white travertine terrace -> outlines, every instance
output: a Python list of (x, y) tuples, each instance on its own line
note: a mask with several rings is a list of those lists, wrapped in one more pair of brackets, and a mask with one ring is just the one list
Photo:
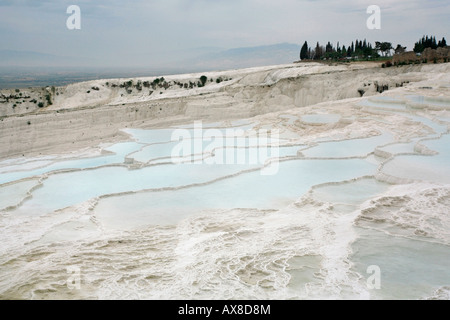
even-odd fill
[[(197, 81), (202, 74), (167, 76), (168, 89), (146, 87), (129, 93), (119, 85), (132, 79), (114, 79), (85, 82), (54, 89), (53, 104), (41, 109), (16, 108), (14, 115), (3, 110), (0, 130), (0, 298), (187, 299), (252, 299), (355, 298), (372, 299), (395, 298), (449, 298), (450, 190), (450, 64), (423, 65), (383, 69), (369, 63), (332, 66), (310, 63), (205, 73), (209, 80), (204, 87), (184, 88), (184, 83)], [(230, 146), (193, 154), (195, 163), (190, 163), (190, 155), (173, 162), (170, 154), (176, 144), (170, 137), (175, 129), (195, 130), (195, 121), (202, 121), (203, 128), (224, 132), (228, 129), (242, 129), (243, 136), (229, 138)], [(249, 133), (260, 130), (279, 131), (279, 153), (265, 157), (261, 163), (233, 165), (205, 164), (205, 160), (223, 157), (228, 147), (243, 157), (262, 145)], [(366, 284), (367, 266), (378, 265), (383, 274), (381, 290), (369, 290)], [(73, 291), (66, 286), (67, 267), (80, 267), (82, 282), (80, 290)], [(276, 161), (280, 169), (275, 175), (262, 176), (261, 169)], [(134, 84), (153, 81), (155, 77), (132, 80)], [(381, 86), (390, 88), (381, 94), (376, 91)]]

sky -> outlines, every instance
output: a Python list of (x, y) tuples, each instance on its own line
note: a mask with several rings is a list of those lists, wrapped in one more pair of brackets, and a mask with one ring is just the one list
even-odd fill
[[(190, 55), (217, 48), (225, 49), (285, 43), (302, 44), (305, 40), (313, 46), (318, 40), (322, 45), (329, 41), (346, 45), (355, 39), (366, 39), (372, 43), (376, 41), (390, 41), (395, 46), (399, 43), (411, 50), (415, 41), (425, 34), (434, 35), (440, 39), (449, 36), (446, 32), (450, 31), (450, 0), (369, 0), (210, 0), (135, 0), (131, 1), (117, 0), (0, 0), (0, 50), (31, 51), (73, 58), (74, 63), (87, 59), (104, 66), (125, 65), (151, 65), (166, 64)], [(370, 15), (366, 11), (367, 7), (374, 4), (381, 8), (381, 30), (369, 30), (365, 24)], [(70, 16), (66, 11), (69, 5), (78, 5), (81, 10), (81, 30), (69, 30), (66, 26), (66, 21)]]

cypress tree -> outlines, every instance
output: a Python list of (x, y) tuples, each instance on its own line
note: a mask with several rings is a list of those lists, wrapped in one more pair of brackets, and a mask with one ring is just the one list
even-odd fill
[(308, 45), (306, 40), (302, 47), (300, 53), (300, 59), (302, 60), (310, 58), (308, 56)]

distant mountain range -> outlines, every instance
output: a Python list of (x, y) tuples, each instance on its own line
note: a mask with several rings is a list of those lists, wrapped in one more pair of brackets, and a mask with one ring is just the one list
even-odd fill
[[(159, 61), (153, 65), (148, 65), (148, 59), (143, 59), (142, 67), (174, 68), (174, 66), (178, 66), (182, 69), (197, 70), (201, 71), (221, 69), (230, 69), (279, 64), (290, 63), (297, 59), (300, 51), (300, 46), (295, 44), (285, 43), (271, 45), (226, 49), (214, 47), (207, 47), (188, 49), (184, 52), (169, 52), (162, 57), (163, 60)], [(87, 67), (91, 66), (102, 67), (110, 67), (112, 66), (102, 65), (102, 60), (95, 57), (91, 58), (69, 57), (30, 51), (0, 50), (0, 67), (13, 67), (17, 66), (26, 67)], [(139, 63), (140, 59), (136, 57), (138, 59), (123, 59), (123, 67), (129, 67), (128, 63), (133, 63), (134, 67), (141, 66)], [(121, 67), (121, 63), (116, 63), (113, 67)]]
[(292, 63), (293, 61), (298, 60), (300, 49), (299, 45), (287, 43), (283, 43), (279, 44), (251, 47), (246, 47), (224, 50), (202, 54), (186, 61), (189, 65), (194, 66), (200, 69), (230, 69), (250, 67), (269, 65)]

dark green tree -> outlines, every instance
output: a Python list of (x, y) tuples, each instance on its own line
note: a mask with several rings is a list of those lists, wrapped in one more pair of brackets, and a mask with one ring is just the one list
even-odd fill
[(314, 58), (315, 60), (319, 60), (323, 59), (324, 54), (325, 52), (323, 51), (325, 51), (322, 45), (321, 47), (318, 41), (315, 49), (315, 54)]
[(433, 35), (431, 46), (432, 49), (437, 49), (438, 46), (437, 45), (436, 39)]
[(416, 42), (414, 46), (413, 50), (415, 53), (419, 53), (423, 52), (425, 48), (424, 47), (421, 41), (417, 42)]
[(308, 48), (309, 50), (308, 45), (306, 40), (302, 47), (300, 53), (300, 59), (302, 60), (310, 58), (308, 56)]
[[(436, 39), (434, 36), (430, 36), (430, 38), (427, 34), (427, 36), (423, 36), (418, 42), (416, 42), (413, 50), (417, 53), (422, 53), (426, 48), (437, 49), (438, 45), (438, 43), (436, 43)], [(440, 43), (442, 47), (442, 40)], [(443, 41), (445, 42), (445, 40), (443, 37)]]
[(375, 49), (378, 51), (380, 51), (385, 55), (383, 56), (387, 56), (389, 53), (393, 48), (391, 43), (389, 42), (378, 42), (377, 40), (376, 45)]
[(392, 43), (388, 42), (383, 42), (381, 46), (381, 51), (383, 52), (385, 56), (387, 56), (393, 48), (392, 45)]
[(349, 57), (349, 59), (352, 55), (353, 54), (351, 46), (349, 46), (347, 52), (347, 57)]
[(200, 78), (201, 84), (203, 86), (205, 85), (208, 79), (206, 76), (202, 75)]
[(396, 48), (395, 49), (395, 54), (400, 54), (405, 52), (406, 48), (406, 47), (401, 46), (401, 44), (398, 44)]

